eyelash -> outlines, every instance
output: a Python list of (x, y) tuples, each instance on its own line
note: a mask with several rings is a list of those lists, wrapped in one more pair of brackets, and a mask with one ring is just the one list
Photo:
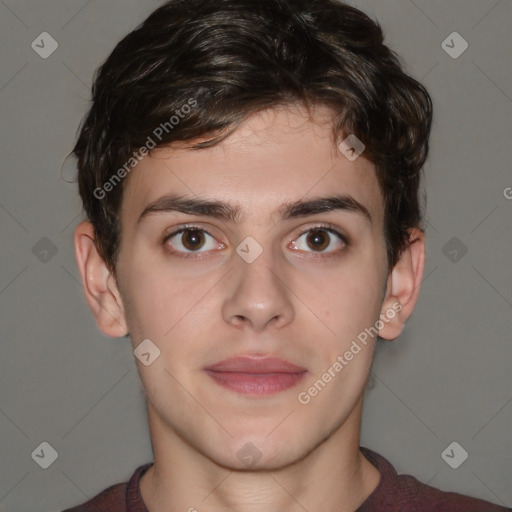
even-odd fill
[[(319, 224), (303, 230), (297, 235), (297, 239), (305, 234), (316, 230), (325, 231), (338, 237), (343, 243), (345, 247), (349, 245), (349, 239), (337, 230), (335, 226), (331, 224)], [(166, 244), (167, 241), (178, 235), (188, 231), (199, 231), (215, 239), (215, 237), (202, 227), (198, 225), (190, 224), (186, 224), (169, 234), (165, 234), (161, 244)], [(172, 254), (187, 259), (203, 259), (208, 252), (195, 252), (185, 253), (171, 249), (167, 250)], [(328, 252), (327, 255), (321, 255), (321, 253), (310, 257), (317, 258), (325, 258), (339, 255), (342, 250)]]

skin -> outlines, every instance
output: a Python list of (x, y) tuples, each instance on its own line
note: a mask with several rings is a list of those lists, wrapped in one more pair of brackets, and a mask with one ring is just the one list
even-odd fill
[[(382, 339), (396, 339), (416, 304), (424, 268), (425, 240), (421, 230), (411, 230), (411, 241), (392, 271), (388, 274), (383, 231), (383, 200), (373, 166), (363, 155), (351, 162), (338, 150), (333, 138), (330, 110), (317, 106), (311, 119), (301, 106), (291, 106), (256, 113), (219, 145), (195, 152), (178, 145), (154, 151), (143, 160), (127, 179), (120, 218), (122, 231), (116, 281), (95, 249), (93, 227), (86, 220), (75, 229), (75, 252), (87, 299), (101, 331), (112, 338), (130, 334), (134, 349), (147, 337), (162, 351), (149, 367), (136, 360), (147, 398), (149, 422), (155, 463), (141, 479), (141, 494), (150, 512), (177, 510), (260, 512), (319, 510), (343, 512), (355, 510), (378, 485), (380, 475), (359, 450), (363, 394), (374, 353), (375, 337), (306, 405), (298, 402), (298, 393), (306, 390), (348, 350), (354, 338), (399, 304), (401, 309), (378, 330)], [(295, 387), (269, 396), (246, 396), (221, 387), (203, 371), (204, 367), (231, 356), (244, 355), (274, 355), (309, 370), (305, 379)], [(149, 213), (138, 223), (138, 217), (151, 202), (168, 193), (219, 200), (240, 206), (243, 215), (235, 222), (175, 212)], [(277, 211), (284, 203), (334, 194), (349, 194), (369, 210), (372, 222), (359, 213), (337, 210), (282, 221)], [(187, 258), (182, 234), (162, 242), (163, 237), (187, 223), (194, 223), (211, 234), (198, 244), (201, 258)], [(324, 231), (325, 245), (319, 250), (302, 231), (327, 223), (349, 238), (349, 244)], [(251, 235), (264, 251), (254, 262), (248, 263), (235, 252), (238, 245)], [(249, 442), (260, 459), (250, 468), (236, 455)]]

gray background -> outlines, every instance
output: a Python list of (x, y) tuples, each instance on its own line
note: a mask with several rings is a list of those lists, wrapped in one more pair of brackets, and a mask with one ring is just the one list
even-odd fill
[[(128, 339), (108, 339), (98, 331), (83, 295), (72, 247), (72, 230), (82, 216), (76, 186), (61, 179), (61, 164), (73, 145), (77, 128), (87, 108), (93, 72), (120, 39), (163, 2), (144, 0), (0, 0), (0, 159), (1, 176), (0, 199), (0, 301), (1, 325), (0, 390), (0, 511), (57, 511), (85, 500), (111, 484), (127, 480), (137, 466), (152, 460), (143, 396)], [(410, 473), (431, 485), (512, 506), (512, 378), (510, 369), (512, 352), (512, 272), (511, 263), (512, 203), (511, 142), (512, 127), (511, 32), (511, 0), (361, 0), (353, 3), (381, 22), (389, 44), (405, 59), (407, 70), (426, 85), (434, 98), (435, 118), (424, 185), (428, 195), (427, 264), (419, 302), (401, 337), (393, 343), (379, 342), (363, 423), (362, 444), (386, 456), (401, 473)], [(49, 32), (60, 46), (48, 59), (42, 59), (30, 45), (43, 31)], [(40, 468), (30, 455), (45, 440), (58, 452), (58, 459), (47, 469)], [(461, 466), (453, 470), (440, 455), (455, 440), (470, 454)], [(455, 30), (470, 44), (459, 58), (450, 57), (440, 44)], [(64, 178), (73, 178), (72, 166), (64, 165)], [(457, 50), (459, 42), (447, 42)]]

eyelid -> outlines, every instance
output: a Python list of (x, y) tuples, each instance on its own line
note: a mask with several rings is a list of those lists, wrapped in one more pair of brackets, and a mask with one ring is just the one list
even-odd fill
[(337, 226), (329, 223), (324, 223), (320, 222), (315, 225), (305, 228), (296, 236), (299, 237), (308, 232), (316, 229), (321, 230), (327, 231), (340, 237), (340, 238), (344, 243), (348, 244), (349, 240), (348, 236), (343, 233), (341, 229)]
[[(332, 224), (319, 222), (313, 225), (303, 228), (297, 234), (292, 236), (289, 240), (290, 243), (305, 234), (316, 229), (326, 231), (336, 236), (342, 241), (345, 246), (350, 244), (349, 237), (342, 232), (338, 227)], [(215, 240), (224, 248), (226, 245), (222, 242), (218, 242), (215, 236), (202, 226), (200, 224), (185, 224), (174, 227), (171, 232), (165, 232), (162, 238), (162, 244), (165, 244), (167, 241), (175, 236), (188, 230), (194, 230), (201, 231)], [(210, 251), (202, 251), (180, 252), (182, 251), (172, 250), (168, 250), (172, 253), (177, 254), (184, 258), (201, 258), (208, 254)], [(338, 254), (340, 250), (335, 251), (319, 252), (314, 257), (320, 258)], [(315, 254), (315, 251), (311, 251), (311, 254)]]
[[(164, 243), (171, 238), (185, 231), (194, 231), (192, 230), (200, 231), (217, 240), (217, 236), (213, 235), (206, 229), (202, 226), (198, 224), (185, 224), (173, 227), (170, 232), (164, 232), (162, 239), (162, 243)], [(225, 246), (225, 243), (219, 242), (220, 245)]]
[(208, 231), (204, 226), (193, 224), (187, 224), (176, 226), (172, 228), (172, 231), (168, 232), (164, 232), (163, 238), (163, 242), (184, 231), (190, 230), (194, 230), (201, 231), (205, 233), (213, 238), (217, 238)]

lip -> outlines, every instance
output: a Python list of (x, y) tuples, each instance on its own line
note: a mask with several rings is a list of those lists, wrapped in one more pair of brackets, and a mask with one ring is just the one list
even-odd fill
[(275, 373), (298, 373), (305, 372), (306, 369), (298, 366), (276, 357), (239, 356), (223, 360), (207, 367), (206, 370), (212, 370), (222, 372), (227, 372), (250, 373), (256, 374)]
[(234, 357), (216, 363), (205, 368), (205, 372), (219, 385), (245, 395), (262, 396), (274, 394), (290, 388), (298, 384), (307, 373), (306, 369), (298, 366), (276, 357)]

